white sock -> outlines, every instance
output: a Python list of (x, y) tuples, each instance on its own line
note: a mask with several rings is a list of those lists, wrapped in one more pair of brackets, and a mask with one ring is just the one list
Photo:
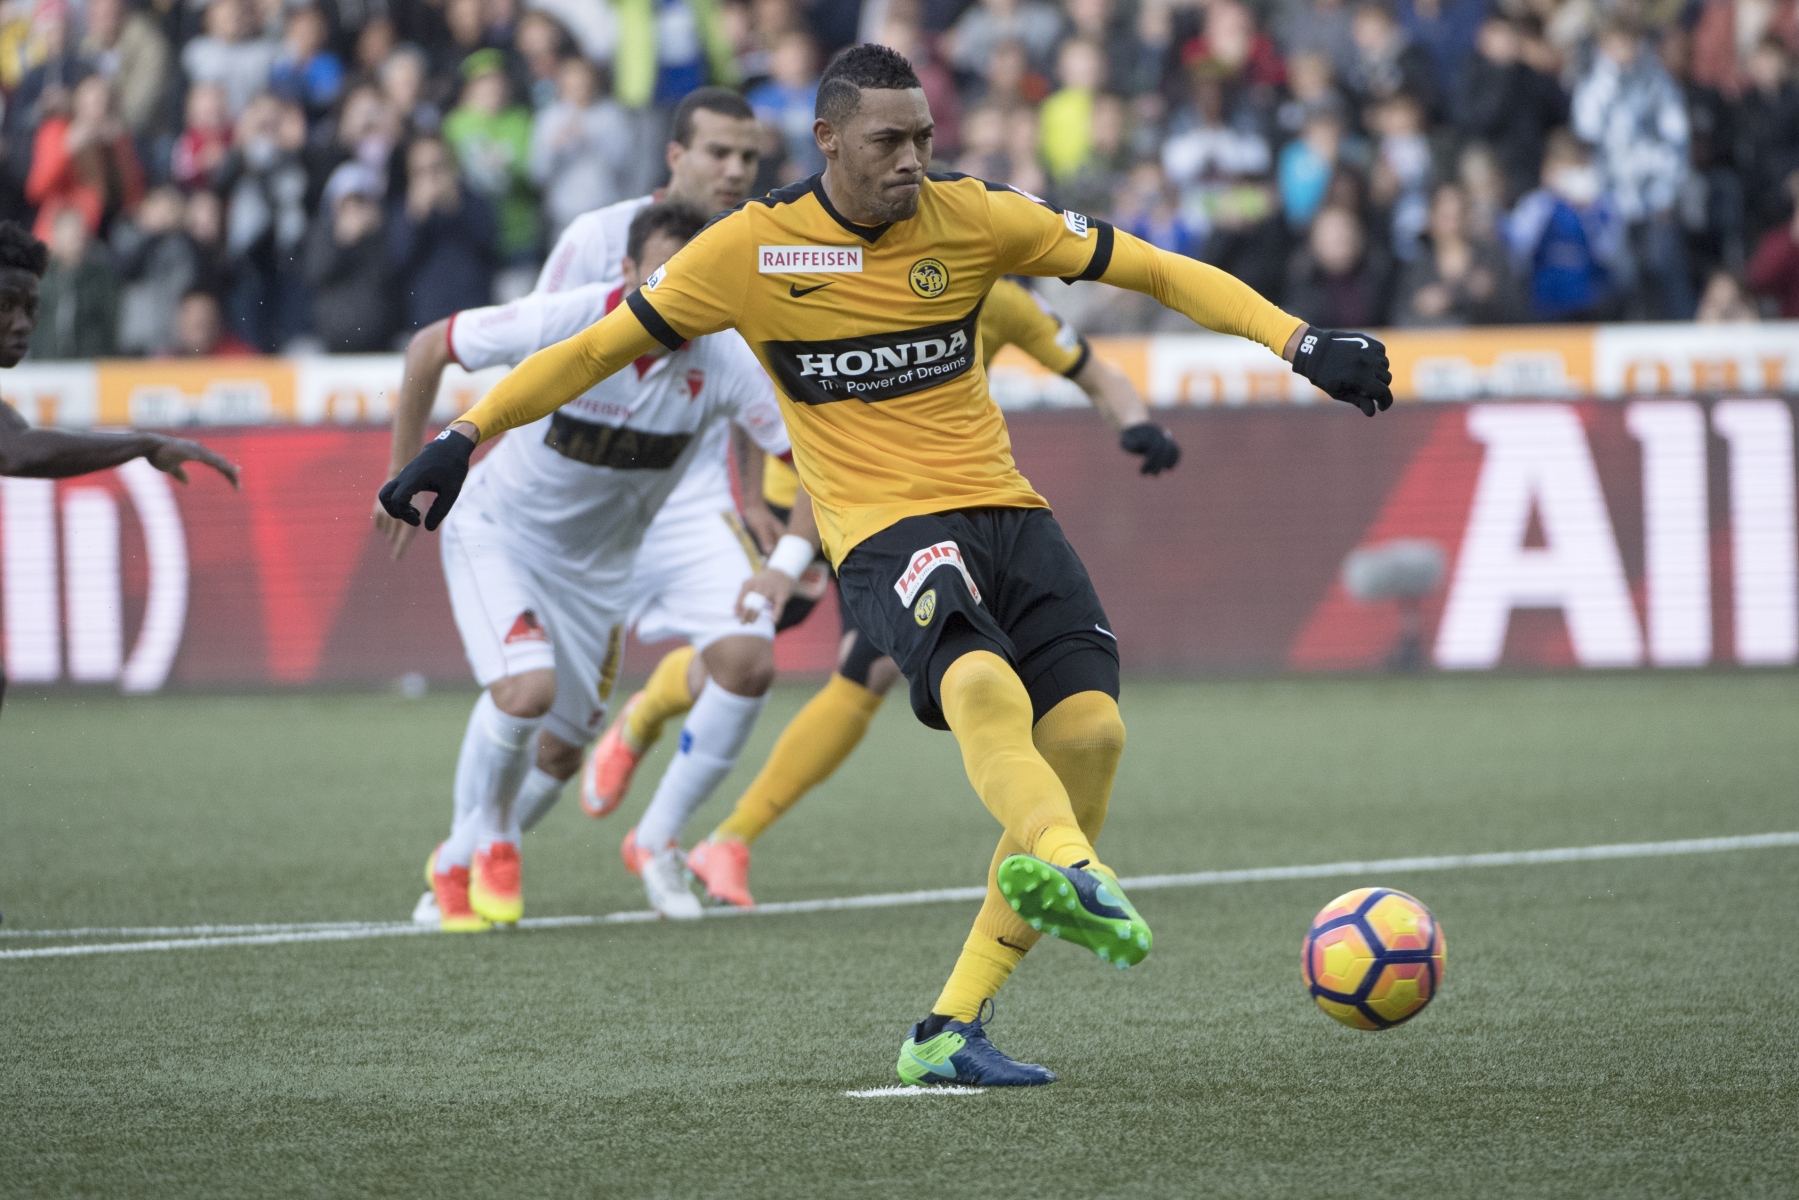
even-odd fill
[(516, 834), (520, 834), (531, 829), (546, 815), (559, 799), (567, 780), (559, 779), (533, 765), (521, 786), (510, 810)]
[(512, 802), (528, 766), (541, 718), (526, 719), (509, 716), (498, 709), (488, 692), (483, 693), (472, 712), (459, 758), (455, 782), (455, 820), (450, 837), (438, 850), (438, 870), (454, 865), (469, 865), (475, 850), (505, 838)]
[(676, 756), (662, 777), (652, 801), (637, 827), (637, 846), (655, 852), (679, 836), (688, 819), (732, 769), (765, 702), (767, 696), (747, 697), (732, 694), (708, 679), (684, 723)]

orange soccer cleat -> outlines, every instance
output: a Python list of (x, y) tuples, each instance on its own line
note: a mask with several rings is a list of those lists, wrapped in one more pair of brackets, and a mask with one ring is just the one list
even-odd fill
[(514, 924), (523, 916), (521, 862), (516, 844), (495, 841), (487, 850), (475, 852), (468, 887), (468, 904), (477, 914), (496, 924)]
[(426, 864), (426, 875), (434, 896), (440, 919), (440, 931), (453, 933), (486, 931), (491, 928), (491, 922), (473, 910), (469, 902), (470, 872), (468, 866), (454, 865), (441, 873), (435, 869), (437, 853), (435, 849)]
[(582, 773), (581, 790), (581, 807), (590, 817), (603, 818), (615, 811), (627, 794), (636, 768), (643, 755), (643, 749), (632, 749), (626, 729), (632, 712), (644, 700), (644, 693), (640, 691), (630, 697), (597, 744)]
[(703, 841), (688, 853), (686, 863), (688, 871), (703, 883), (709, 902), (747, 908), (755, 904), (747, 885), (747, 877), (751, 856), (749, 846), (733, 838), (717, 841)]

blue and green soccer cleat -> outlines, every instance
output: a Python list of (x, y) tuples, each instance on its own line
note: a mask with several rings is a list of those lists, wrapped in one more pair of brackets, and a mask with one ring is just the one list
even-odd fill
[(985, 1033), (985, 1023), (993, 1017), (993, 1001), (983, 1001), (981, 1013), (971, 1022), (949, 1020), (936, 1035), (918, 1043), (921, 1024), (914, 1027), (913, 1034), (903, 1043), (896, 1069), (902, 1082), (914, 1086), (960, 1085), (990, 1087), (1035, 1086), (1056, 1082), (1055, 1074), (1043, 1066), (1018, 1062), (996, 1049)]
[(1022, 853), (1005, 858), (997, 871), (998, 886), (1012, 908), (1032, 929), (1091, 949), (1102, 959), (1123, 970), (1144, 960), (1152, 946), (1152, 932), (1124, 893), (1117, 880), (1108, 870), (1083, 863), (1064, 868)]

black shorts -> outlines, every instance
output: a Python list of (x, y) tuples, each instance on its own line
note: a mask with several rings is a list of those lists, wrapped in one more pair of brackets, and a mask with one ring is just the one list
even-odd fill
[(984, 648), (1001, 656), (1016, 669), (1031, 696), (1036, 720), (1068, 695), (1091, 689), (1118, 695), (1118, 661), (1115, 637), (1087, 573), (1048, 509), (980, 508), (909, 517), (859, 543), (838, 566), (838, 587), (856, 627), (881, 652), (895, 659), (910, 683), (913, 711), (925, 725), (947, 730), (940, 704), (940, 674), (962, 653)]

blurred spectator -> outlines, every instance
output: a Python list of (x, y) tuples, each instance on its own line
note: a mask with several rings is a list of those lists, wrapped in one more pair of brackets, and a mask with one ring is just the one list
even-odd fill
[(244, 0), (211, 0), (205, 9), (203, 35), (187, 43), (181, 53), (181, 63), (191, 83), (216, 83), (222, 88), (229, 108), (235, 118), (268, 86), (271, 71), (280, 52), (280, 45), (253, 29), (253, 17)]
[(1389, 8), (1376, 0), (1363, 0), (1355, 9), (1351, 30), (1356, 55), (1344, 78), (1360, 108), (1404, 92), (1416, 97), (1428, 118), (1435, 120), (1441, 108), (1434, 66), (1427, 52), (1412, 42)]
[(1523, 61), (1520, 33), (1511, 20), (1496, 13), (1481, 24), (1474, 54), (1461, 79), (1455, 116), (1457, 128), (1465, 138), (1483, 140), (1492, 148), (1504, 176), (1508, 205), (1534, 187), (1540, 172), (1544, 146), (1549, 131), (1566, 123), (1568, 106), (1557, 81)]
[(499, 252), (509, 262), (519, 262), (539, 251), (538, 207), (530, 176), (532, 123), (530, 110), (511, 103), (510, 86), (502, 56), (495, 50), (482, 50), (466, 59), (461, 70), (465, 78), (460, 105), (444, 120), (443, 136), (455, 152), (465, 183), (493, 205), (500, 219)]
[(1095, 102), (1105, 83), (1106, 62), (1103, 51), (1097, 44), (1078, 37), (1063, 42), (1057, 57), (1057, 76), (1061, 86), (1045, 100), (1039, 111), (1039, 139), (1041, 158), (1052, 180), (1058, 183), (1067, 181), (1088, 164), (1093, 148), (1093, 119)]
[(1164, 250), (1192, 257), (1198, 257), (1203, 231), (1183, 217), (1177, 194), (1159, 163), (1152, 160), (1138, 163), (1120, 184), (1113, 200), (1112, 219), (1116, 227)]
[(1010, 173), (1010, 163), (1006, 143), (1006, 109), (998, 105), (987, 104), (975, 107), (966, 114), (963, 126), (963, 152), (954, 164), (957, 171), (989, 181), (1002, 182)]
[(353, 75), (365, 79), (374, 79), (383, 64), (399, 45), (398, 31), (394, 21), (390, 17), (382, 16), (367, 21), (355, 38), (351, 69)]
[(270, 70), (270, 89), (277, 97), (302, 105), (310, 119), (318, 120), (337, 100), (346, 84), (343, 63), (328, 47), (328, 31), (325, 18), (317, 7), (306, 5), (289, 10), (279, 55)]
[(1494, 243), (1472, 241), (1466, 236), (1467, 204), (1459, 184), (1445, 183), (1433, 193), (1424, 251), (1401, 270), (1393, 320), (1399, 326), (1435, 327), (1501, 323), (1517, 319), (1504, 252)]
[(256, 349), (238, 338), (225, 328), (221, 304), (214, 294), (201, 290), (191, 290), (181, 298), (175, 313), (174, 338), (169, 354), (183, 357), (251, 357), (257, 354)]
[(779, 36), (769, 57), (770, 79), (750, 91), (746, 97), (760, 122), (779, 133), (784, 165), (782, 182), (791, 182), (816, 174), (825, 167), (813, 133), (819, 72), (815, 43), (807, 32), (795, 29)]
[(1711, 274), (1701, 295), (1694, 317), (1695, 321), (1702, 324), (1755, 322), (1761, 319), (1738, 277), (1726, 270), (1718, 269)]
[(324, 150), (313, 145), (310, 156), (315, 164), (309, 171), (311, 182), (309, 198), (316, 199), (315, 192), (322, 192), (325, 176), (342, 162), (354, 159), (383, 174), (384, 178), (398, 174), (398, 166), (393, 160), (403, 136), (401, 124), (380, 90), (370, 83), (358, 83), (347, 91), (339, 110), (332, 145)]
[(215, 83), (198, 83), (189, 89), (185, 110), (185, 124), (172, 149), (169, 171), (170, 179), (182, 187), (191, 189), (205, 185), (227, 156), (232, 142), (231, 119), (223, 89)]
[(1417, 255), (1418, 243), (1428, 220), (1428, 189), (1432, 152), (1424, 131), (1423, 113), (1417, 99), (1402, 92), (1372, 107), (1367, 122), (1377, 138), (1370, 179), (1372, 200), (1388, 217), (1387, 241), (1399, 258), (1408, 262)]
[(1353, 16), (1350, 0), (1311, 0), (1290, 5), (1282, 30), (1281, 41), (1289, 56), (1312, 55), (1322, 56), (1337, 77), (1350, 78), (1357, 68), (1358, 56), (1355, 39), (1352, 32)]
[(140, 205), (134, 220), (116, 221), (111, 241), (123, 283), (119, 302), (118, 349), (131, 354), (153, 354), (165, 351), (172, 342), (174, 317), (181, 296), (201, 279), (201, 252), (184, 228), (187, 199), (179, 189), (166, 184), (151, 191)]
[(1017, 42), (1022, 46), (1030, 66), (1038, 71), (1047, 68), (1062, 30), (1062, 21), (1054, 7), (1039, 0), (979, 0), (968, 8), (945, 35), (944, 45), (952, 66), (975, 75), (984, 73), (993, 55), (1004, 42)]
[(1575, 133), (1597, 148), (1605, 184), (1626, 223), (1635, 276), (1627, 315), (1636, 319), (1688, 319), (1694, 307), (1687, 274), (1684, 240), (1673, 211), (1686, 175), (1689, 131), (1683, 97), (1656, 56), (1647, 49), (1638, 27), (1619, 19), (1606, 27), (1592, 67), (1573, 94), (1572, 121)]
[(86, 31), (82, 45), (82, 55), (95, 71), (112, 84), (116, 107), (126, 128), (134, 134), (144, 134), (162, 114), (170, 78), (170, 52), (168, 42), (154, 18), (141, 11), (127, 11), (126, 0), (86, 0)]
[(1295, 254), (1289, 271), (1284, 307), (1302, 319), (1319, 326), (1334, 328), (1367, 328), (1385, 324), (1391, 275), (1390, 262), (1377, 246), (1371, 246), (1360, 218), (1352, 209), (1327, 206), (1314, 220), (1306, 246)]
[(460, 84), (460, 67), (468, 56), (488, 46), (482, 10), (482, 0), (445, 0), (442, 6), (443, 19), (447, 36), (429, 41), (428, 95), (442, 108), (451, 106)]
[(1408, 38), (1426, 50), (1434, 66), (1434, 76), (1439, 95), (1452, 96), (1459, 90), (1464, 69), (1475, 47), (1477, 32), (1488, 12), (1488, 0), (1398, 0), (1397, 14)]
[(194, 247), (197, 257), (197, 275), (190, 290), (197, 288), (219, 295), (225, 294), (233, 284), (235, 275), (226, 251), (225, 234), (225, 205), (218, 193), (208, 190), (200, 190), (187, 197), (182, 219), (183, 228)]
[(390, 202), (386, 225), (388, 258), (393, 267), (402, 298), (405, 329), (417, 330), (462, 309), (491, 304), (499, 224), (490, 202), (459, 182), (453, 158), (445, 141), (432, 135), (415, 139), (407, 149), (404, 199)]
[(1530, 312), (1535, 319), (1549, 321), (1592, 321), (1614, 318), (1617, 308), (1615, 292), (1620, 265), (1625, 258), (1623, 225), (1588, 150), (1566, 130), (1557, 130), (1548, 141), (1542, 172), (1542, 186), (1524, 197), (1507, 222), (1505, 234), (1515, 271), (1526, 287)]
[(1128, 6), (1117, 5), (1111, 0), (1066, 0), (1064, 7), (1073, 35), (1100, 48), (1104, 59), (1104, 77), (1111, 89), (1121, 91), (1148, 90), (1133, 87), (1141, 51), (1130, 27)]
[(1272, 39), (1258, 31), (1251, 11), (1234, 0), (1214, 0), (1207, 10), (1205, 30), (1182, 46), (1181, 60), (1193, 88), (1216, 82), (1224, 90), (1225, 108), (1232, 124), (1244, 130), (1262, 128), (1278, 105), (1278, 89), (1287, 82), (1287, 67)]
[(1290, 228), (1296, 231), (1307, 228), (1324, 202), (1328, 185), (1337, 168), (1344, 130), (1342, 119), (1333, 112), (1321, 111), (1307, 117), (1299, 136), (1284, 147), (1279, 160), (1278, 181), (1282, 211)]
[(1322, 52), (1308, 51), (1294, 56), (1288, 63), (1288, 99), (1277, 108), (1276, 123), (1281, 135), (1288, 137), (1299, 136), (1311, 117), (1324, 113), (1342, 117), (1345, 111), (1344, 99), (1336, 84), (1330, 59)]
[(1048, 81), (1031, 67), (1025, 45), (1017, 40), (1009, 40), (1000, 43), (994, 50), (985, 70), (981, 73), (972, 92), (975, 99), (1005, 109), (1037, 105), (1048, 95), (1050, 88)]
[(1746, 270), (1747, 284), (1755, 293), (1772, 297), (1777, 304), (1780, 317), (1799, 320), (1799, 170), (1786, 180), (1785, 192), (1794, 205), (1789, 222), (1768, 231), (1759, 242)]
[(89, 229), (79, 210), (65, 207), (55, 214), (48, 237), (49, 265), (39, 288), (39, 316), (31, 340), (31, 356), (42, 359), (91, 359), (116, 354), (119, 304), (119, 279), (103, 248), (95, 246)]
[(1465, 146), (1457, 161), (1456, 178), (1462, 187), (1468, 211), (1465, 226), (1468, 236), (1477, 241), (1503, 242), (1501, 229), (1511, 204), (1507, 182), (1491, 149), (1484, 143), (1475, 143)]
[(1037, 157), (1040, 137), (1037, 109), (1021, 107), (1012, 110), (1005, 116), (1005, 133), (1009, 167), (1008, 175), (1001, 181), (1035, 195), (1043, 195), (1050, 190), (1049, 181)]
[(1244, 179), (1216, 189), (1209, 198), (1208, 213), (1210, 228), (1197, 257), (1239, 278), (1265, 296), (1277, 296), (1281, 292), (1289, 242), (1273, 187), (1259, 180)]
[(398, 47), (383, 61), (378, 76), (383, 98), (406, 134), (438, 132), (442, 119), (441, 109), (425, 95), (428, 76), (428, 58), (417, 46), (406, 44)]
[(236, 269), (236, 284), (229, 296), (230, 324), (241, 338), (264, 352), (274, 352), (307, 330), (311, 311), (298, 259), (308, 226), (308, 170), (303, 156), (308, 132), (302, 108), (265, 92), (249, 104), (238, 122), (233, 149), (215, 175), (216, 185), (229, 197), (226, 212), (226, 250)]
[(1746, 203), (1751, 237), (1757, 237), (1780, 220), (1784, 210), (1783, 180), (1799, 166), (1799, 84), (1792, 79), (1792, 58), (1780, 42), (1766, 38), (1749, 56), (1747, 74), (1749, 83), (1735, 112), (1735, 162)]
[(1799, 7), (1794, 0), (1705, 0), (1693, 30), (1693, 77), (1699, 83), (1714, 88), (1727, 99), (1735, 102), (1753, 83), (1749, 58), (1766, 39), (1789, 54), (1799, 53)]
[(555, 102), (560, 94), (562, 65), (569, 51), (567, 35), (554, 19), (541, 11), (530, 10), (521, 15), (517, 23), (513, 43), (522, 67), (523, 96), (533, 110), (540, 112)]
[(1270, 147), (1252, 119), (1240, 116), (1234, 121), (1226, 111), (1226, 95), (1222, 80), (1201, 77), (1195, 82), (1193, 104), (1176, 111), (1169, 123), (1169, 134), (1164, 143), (1161, 159), (1170, 179), (1184, 191), (1183, 203), (1190, 203), (1195, 189), (1224, 177), (1267, 174), (1272, 164)]
[(66, 110), (71, 90), (91, 72), (70, 36), (68, 7), (62, 2), (38, 4), (32, 13), (28, 43), (20, 59), (30, 67), (13, 80), (0, 80), (17, 84), (5, 99), (5, 127), (29, 141), (30, 131), (46, 118)]
[(1707, 277), (1720, 266), (1734, 271), (1742, 268), (1747, 253), (1746, 204), (1741, 178), (1734, 165), (1733, 118), (1730, 105), (1717, 90), (1693, 80), (1691, 70), (1691, 38), (1677, 27), (1663, 31), (1657, 51), (1665, 69), (1679, 90), (1689, 118), (1689, 166), (1676, 204), (1695, 281)]
[(918, 21), (916, 4), (890, 4), (888, 14), (876, 40), (907, 57), (919, 78), (935, 123), (934, 148), (939, 157), (954, 157), (962, 147), (961, 119), (962, 106), (954, 76), (936, 52), (933, 39), (928, 36)]
[(33, 233), (48, 244), (53, 223), (61, 211), (68, 208), (78, 212), (90, 236), (108, 232), (115, 215), (136, 205), (144, 193), (144, 178), (132, 141), (121, 120), (112, 112), (110, 88), (105, 79), (97, 75), (84, 78), (74, 89), (69, 115), (48, 116), (39, 127), (33, 145), (30, 173), (25, 184), (25, 198), (39, 209)]
[(1081, 213), (1107, 213), (1115, 182), (1131, 163), (1130, 124), (1126, 102), (1119, 96), (1108, 93), (1096, 96), (1090, 122), (1090, 143), (1088, 155), (1074, 173), (1055, 183), (1054, 192), (1058, 203)]
[(353, 161), (337, 166), (325, 188), (322, 207), (307, 243), (304, 270), (313, 295), (313, 331), (331, 353), (367, 353), (390, 349), (396, 327), (391, 295), (392, 274), (387, 257), (382, 205), (386, 182), (382, 174), (360, 162)]
[(618, 104), (600, 96), (597, 69), (582, 57), (569, 57), (560, 68), (558, 100), (538, 113), (533, 124), (530, 167), (533, 180), (544, 193), (544, 210), (549, 223), (549, 239), (552, 243), (578, 214), (624, 199), (620, 184), (631, 149), (631, 128)]
[(615, 0), (618, 37), (613, 64), (615, 99), (628, 108), (641, 109), (653, 105), (658, 115), (657, 144), (664, 142), (675, 106), (684, 95), (706, 84), (729, 86), (738, 83), (735, 56), (715, 4), (707, 0)]

